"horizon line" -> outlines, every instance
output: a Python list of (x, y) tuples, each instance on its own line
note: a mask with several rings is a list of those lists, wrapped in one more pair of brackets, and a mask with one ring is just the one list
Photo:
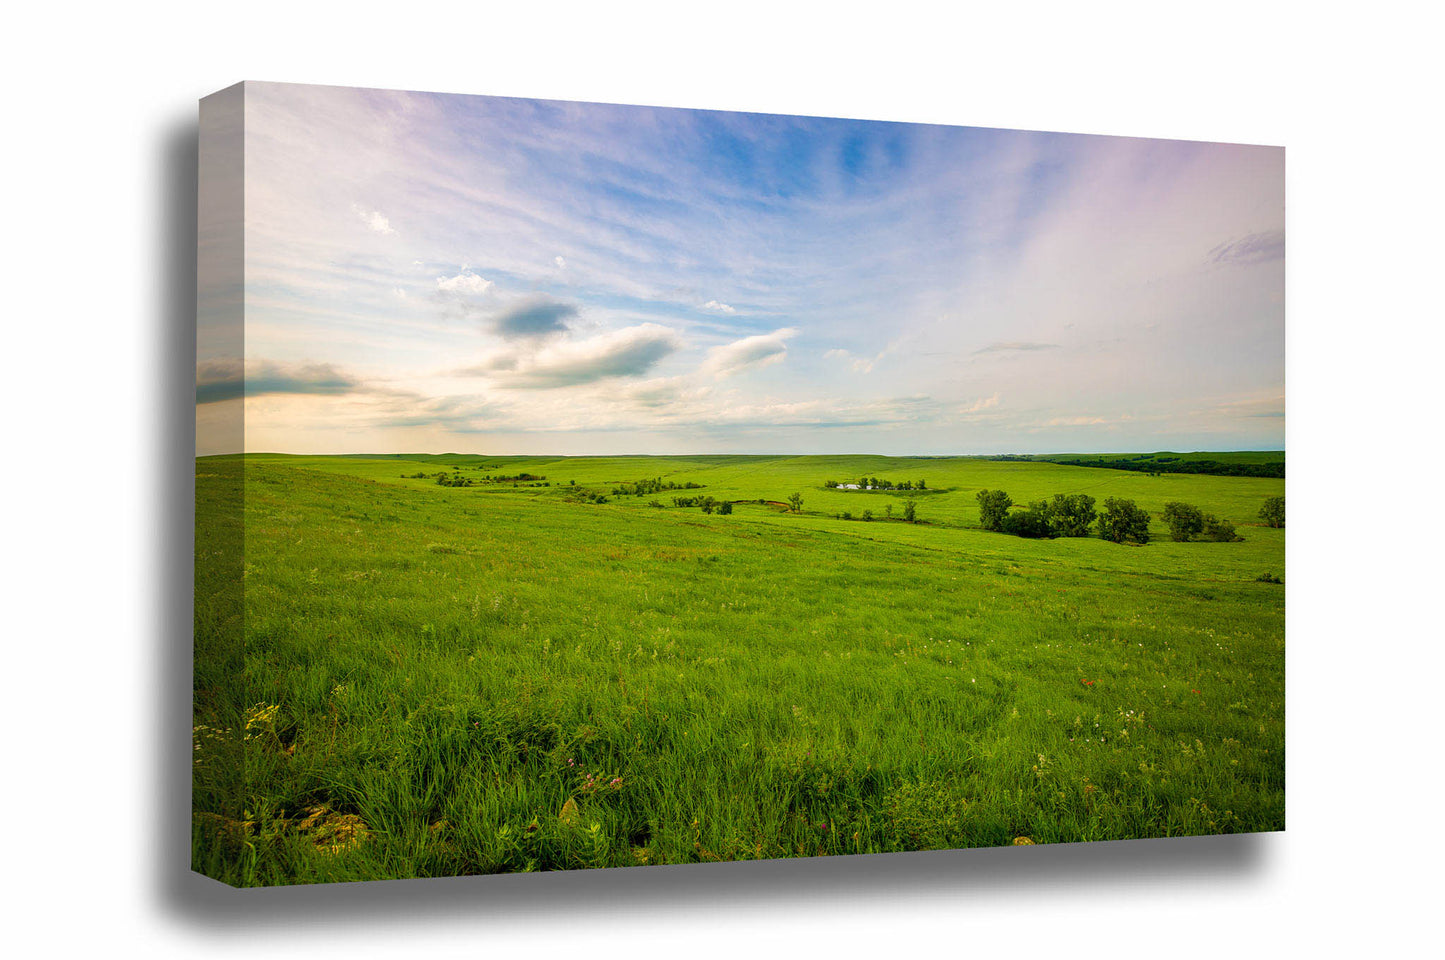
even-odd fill
[(214, 454), (197, 454), (196, 459), (244, 456), (338, 457), (386, 459), (390, 458), (454, 456), (538, 459), (611, 459), (631, 457), (664, 458), (705, 457), (874, 457), (890, 459), (942, 459), (996, 457), (1107, 456), (1122, 455), (1236, 453), (1286, 453), (1285, 448), (1220, 448), (1193, 450), (1119, 450), (1092, 452), (1078, 451), (1056, 451), (1040, 453), (1023, 453), (1008, 451), (985, 453), (918, 454), (894, 454), (855, 452), (817, 453), (787, 453), (769, 452), (747, 453), (614, 453), (610, 454), (498, 453), (467, 453), (458, 451), (389, 453), (356, 452), (346, 453), (295, 453), (279, 451), (242, 451)]

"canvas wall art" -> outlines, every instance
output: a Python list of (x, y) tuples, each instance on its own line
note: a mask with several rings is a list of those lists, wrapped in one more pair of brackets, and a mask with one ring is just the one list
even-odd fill
[(196, 381), (196, 563), (192, 868), (236, 887), (666, 865), (1274, 831), (1285, 828), (1284, 149), (1262, 146), (248, 82), (202, 101)]

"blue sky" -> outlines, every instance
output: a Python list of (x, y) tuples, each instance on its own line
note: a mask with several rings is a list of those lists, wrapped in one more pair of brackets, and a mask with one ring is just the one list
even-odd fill
[(198, 416), (226, 417), (245, 404), (247, 449), (305, 453), (457, 451), (487, 453), (865, 452), (895, 454), (1280, 448), (1284, 440), (1284, 152), (1279, 148), (290, 85), (245, 85), (246, 357), (201, 357)]

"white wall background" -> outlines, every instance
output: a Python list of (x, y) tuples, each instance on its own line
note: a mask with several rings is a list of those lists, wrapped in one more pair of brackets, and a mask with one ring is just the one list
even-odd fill
[[(3, 877), (7, 940), (23, 955), (134, 952), (152, 956), (474, 955), (505, 951), (615, 955), (837, 953), (1095, 956), (1420, 952), (1440, 894), (1438, 692), (1442, 684), (1433, 469), (1439, 462), (1440, 75), (1424, 6), (1383, 2), (1336, 16), (1317, 6), (1227, 2), (1208, 5), (1045, 3), (965, 11), (948, 4), (609, 4), (353, 3), (149, 3), (11, 7), (5, 16), (3, 190), (4, 541)], [(1289, 830), (1285, 835), (469, 880), (236, 893), (185, 875), (188, 718), (189, 281), (196, 98), (245, 78), (1278, 144), (1289, 147), (1289, 433), (1291, 516), (1289, 587)]]

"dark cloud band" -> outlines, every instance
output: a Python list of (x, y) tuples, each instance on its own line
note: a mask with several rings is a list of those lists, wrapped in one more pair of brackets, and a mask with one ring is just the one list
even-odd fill
[(337, 370), (332, 364), (288, 365), (265, 361), (254, 362), (248, 366), (237, 359), (204, 361), (197, 366), (196, 403), (203, 404), (270, 394), (338, 395), (364, 390), (361, 380)]
[(563, 333), (568, 330), (567, 322), (577, 314), (577, 308), (570, 304), (549, 300), (530, 300), (504, 311), (493, 319), (493, 326), (496, 333), (508, 339), (516, 339), (542, 337)]

